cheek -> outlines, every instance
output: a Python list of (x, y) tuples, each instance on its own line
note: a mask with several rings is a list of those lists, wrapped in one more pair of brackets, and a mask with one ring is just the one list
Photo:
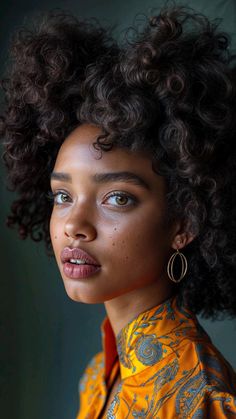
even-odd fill
[(53, 214), (52, 213), (50, 220), (49, 228), (51, 241), (54, 248), (56, 245), (60, 238), (62, 233), (61, 228), (62, 223), (59, 222)]
[(130, 222), (124, 225), (118, 225), (108, 236), (110, 243), (108, 252), (112, 252), (115, 259), (121, 263), (125, 263), (125, 264), (139, 260), (143, 260), (144, 254), (146, 260), (157, 256), (158, 252), (161, 255), (166, 247), (165, 238), (165, 234), (161, 222), (151, 223), (146, 217), (140, 219), (135, 222), (130, 221)]

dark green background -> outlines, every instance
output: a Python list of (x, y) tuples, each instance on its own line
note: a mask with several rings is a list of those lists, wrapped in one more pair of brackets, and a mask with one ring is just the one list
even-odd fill
[[(14, 195), (6, 191), (4, 171), (1, 163), (0, 170), (1, 178), (0, 233), (0, 259), (1, 263), (0, 314), (0, 415), (1, 419), (74, 419), (78, 408), (78, 380), (91, 356), (101, 348), (100, 335), (100, 324), (105, 314), (103, 305), (86, 305), (73, 302), (66, 295), (62, 281), (54, 259), (49, 259), (46, 255), (43, 244), (19, 240), (15, 232), (5, 227), (5, 218)], [(117, 24), (116, 33), (118, 37), (127, 26), (132, 24), (135, 14), (149, 12), (151, 8), (160, 7), (162, 1), (147, 1), (135, 0), (104, 1), (98, 0), (75, 1), (71, 0), (66, 2), (38, 0), (30, 1), (22, 0), (21, 2), (11, 1), (2, 1), (0, 8), (0, 29), (1, 37), (0, 62), (2, 75), (6, 58), (9, 39), (12, 32), (22, 25), (25, 17), (29, 18), (38, 12), (55, 8), (61, 8), (83, 17), (96, 17), (104, 24)], [(223, 17), (221, 27), (231, 33), (234, 49), (236, 44), (236, 0), (220, 1), (198, 1), (181, 2), (189, 5), (211, 17)], [(235, 322), (229, 321), (218, 322), (201, 321), (216, 345), (236, 369), (236, 331)]]

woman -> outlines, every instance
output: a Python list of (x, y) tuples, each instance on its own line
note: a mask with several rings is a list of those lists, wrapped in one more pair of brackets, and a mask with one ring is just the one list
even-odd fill
[(236, 416), (236, 373), (215, 347), (197, 321), (196, 314), (212, 317), (224, 314), (236, 316), (235, 257), (235, 180), (236, 88), (233, 58), (228, 49), (227, 35), (219, 32), (215, 23), (185, 7), (173, 6), (161, 10), (159, 15), (152, 17), (142, 31), (120, 47), (101, 28), (86, 24), (71, 17), (52, 13), (35, 31), (20, 31), (12, 43), (13, 64), (8, 76), (2, 83), (7, 103), (5, 113), (1, 118), (1, 135), (4, 140), (4, 159), (12, 188), (19, 191), (21, 197), (13, 203), (8, 226), (17, 225), (21, 238), (44, 239), (48, 249), (52, 247), (68, 296), (75, 301), (86, 303), (104, 303), (107, 315), (101, 326), (103, 351), (94, 356), (80, 381), (80, 408), (77, 418), (124, 418), (133, 417), (156, 418), (227, 418)]

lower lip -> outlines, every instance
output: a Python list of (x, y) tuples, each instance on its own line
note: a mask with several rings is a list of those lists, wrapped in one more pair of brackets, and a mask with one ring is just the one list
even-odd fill
[(90, 276), (99, 270), (100, 270), (100, 266), (90, 265), (78, 265), (67, 262), (63, 264), (63, 271), (66, 276), (72, 279), (77, 279), (86, 278)]

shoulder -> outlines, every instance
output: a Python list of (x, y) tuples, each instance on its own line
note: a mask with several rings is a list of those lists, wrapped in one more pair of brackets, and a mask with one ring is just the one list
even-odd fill
[(176, 405), (177, 411), (182, 414), (191, 411), (194, 418), (198, 419), (205, 418), (230, 418), (236, 416), (236, 373), (233, 368), (213, 344), (210, 340), (202, 340), (198, 341), (188, 340), (182, 349), (180, 356), (179, 362), (181, 366), (182, 378), (187, 369), (190, 374), (186, 374), (184, 381), (180, 380), (176, 393)]
[(224, 357), (220, 351), (216, 348), (212, 342), (204, 340), (199, 342), (191, 342), (191, 349), (193, 353), (192, 355), (196, 360), (196, 364), (198, 367), (199, 374), (203, 377), (205, 384), (210, 391), (218, 389), (218, 390), (223, 392), (227, 391), (236, 394), (236, 373), (234, 369)]
[(204, 418), (214, 418), (231, 419), (235, 418), (236, 414), (236, 395), (230, 392), (226, 391), (221, 391), (217, 389), (211, 389), (211, 391), (205, 392), (201, 399), (197, 409), (194, 414), (193, 418), (199, 419)]
[(194, 373), (194, 378), (196, 375), (201, 378), (205, 386), (213, 389), (217, 388), (220, 391), (231, 391), (236, 393), (236, 372), (220, 351), (216, 347), (208, 334), (195, 316), (191, 316), (187, 321), (181, 323), (177, 334), (175, 328), (172, 338), (174, 343), (173, 347), (177, 349), (175, 358), (181, 371), (192, 370)]
[[(232, 418), (236, 416), (236, 373), (233, 368), (214, 345), (205, 330), (196, 322), (192, 323), (190, 322), (181, 324), (179, 328), (175, 328), (171, 334), (171, 339), (167, 340), (163, 344), (163, 348), (168, 346), (159, 362), (143, 371), (135, 381), (139, 381), (139, 385), (140, 389), (146, 391), (148, 383), (150, 386), (150, 393), (159, 407), (160, 413), (167, 407), (175, 413), (176, 417), (183, 419), (188, 418), (196, 419), (217, 418)], [(138, 395), (139, 389), (136, 390)]]

